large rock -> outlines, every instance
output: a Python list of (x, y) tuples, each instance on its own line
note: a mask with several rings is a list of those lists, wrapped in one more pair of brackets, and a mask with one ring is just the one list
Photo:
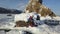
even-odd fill
[(42, 15), (40, 16), (44, 16), (48, 15), (52, 17), (52, 16), (56, 16), (50, 9), (42, 5), (42, 0), (41, 1), (39, 0), (30, 0), (27, 6), (26, 5), (25, 13), (28, 9), (29, 13), (32, 12), (36, 12), (40, 14)]

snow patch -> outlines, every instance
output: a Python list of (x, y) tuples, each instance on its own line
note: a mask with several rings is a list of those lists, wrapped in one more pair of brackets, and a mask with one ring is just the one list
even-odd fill
[(26, 21), (27, 22), (29, 17), (33, 15), (33, 13), (21, 13), (23, 14), (19, 14), (15, 15), (15, 17), (14, 21)]

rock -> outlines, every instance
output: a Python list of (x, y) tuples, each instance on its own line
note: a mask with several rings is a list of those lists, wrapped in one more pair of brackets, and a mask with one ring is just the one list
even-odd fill
[(29, 12), (27, 13), (35, 12), (41, 14), (41, 16), (45, 16), (48, 15), (52, 17), (57, 15), (53, 14), (55, 13), (51, 11), (52, 10), (42, 5), (42, 0), (30, 0), (27, 6), (26, 5), (25, 13), (28, 9)]
[(29, 24), (24, 21), (17, 21), (16, 23), (16, 27), (27, 27), (28, 25)]

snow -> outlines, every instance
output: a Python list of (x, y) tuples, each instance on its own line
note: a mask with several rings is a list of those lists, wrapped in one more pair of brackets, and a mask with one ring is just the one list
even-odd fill
[[(12, 29), (8, 32), (5, 33), (8, 34), (24, 34), (26, 30), (27, 31), (30, 32), (34, 34), (60, 34), (60, 28), (59, 30), (60, 26), (60, 25), (56, 26), (51, 27), (53, 26), (49, 26), (45, 24), (42, 25), (37, 26), (39, 27), (19, 27), (9, 28)], [(4, 32), (3, 30), (2, 32)]]
[(29, 10), (26, 10), (26, 13), (29, 13)]
[[(26, 27), (14, 27), (15, 23), (9, 22), (11, 23), (6, 23), (7, 25), (0, 24), (4, 26), (1, 28), (0, 26), (0, 29), (12, 29), (10, 30), (12, 31), (6, 32), (6, 34), (24, 34), (25, 32), (23, 31), (27, 31), (30, 32), (34, 34), (60, 34), (60, 25), (54, 26), (49, 26), (45, 24), (44, 25), (44, 20), (47, 19), (53, 19), (51, 17), (47, 15), (46, 17), (41, 17), (39, 13), (40, 18), (40, 22), (39, 20), (34, 21), (39, 24), (39, 23), (43, 25), (38, 25), (38, 27), (30, 27), (32, 26)], [(36, 16), (34, 12), (32, 13), (26, 13), (16, 14), (14, 19), (15, 21), (15, 22), (20, 20), (25, 21), (27, 22), (29, 17), (34, 15), (34, 19), (36, 19)], [(60, 17), (53, 17), (53, 18), (58, 20), (59, 18), (60, 20)], [(1, 34), (1, 33), (4, 34), (5, 34), (5, 32), (2, 30), (3, 31), (0, 30), (0, 33)]]
[(53, 18), (47, 15), (46, 17), (41, 16), (40, 19), (40, 20), (51, 19)]
[(21, 21), (19, 20), (26, 21), (27, 21), (27, 17), (26, 19), (27, 15), (26, 17), (27, 14), (22, 13), (22, 14), (15, 15), (15, 21)]
[(36, 20), (37, 16), (38, 15), (40, 16), (40, 20), (51, 19), (53, 19), (51, 17), (47, 15), (48, 16), (44, 17), (39, 14), (34, 13), (36, 12), (28, 13), (28, 11), (27, 9), (27, 13), (24, 13), (15, 15), (15, 19), (13, 20), (17, 21), (21, 20), (22, 21), (26, 21), (27, 22), (29, 17), (32, 16), (33, 16), (33, 19)]
[(13, 22), (8, 22), (10, 23), (7, 22), (3, 22), (5, 23), (0, 23), (0, 27), (14, 27), (15, 25), (15, 23)]
[(55, 18), (53, 19), (60, 20), (60, 17), (58, 16), (52, 18)]
[(51, 19), (53, 18), (47, 15), (45, 19)]
[(19, 14), (15, 15), (15, 19), (13, 20), (18, 21), (23, 21), (27, 22), (29, 17), (33, 15), (32, 13), (21, 13), (23, 14)]
[[(40, 29), (39, 31), (39, 28), (33, 27), (25, 28), (27, 27), (21, 27), (20, 30), (16, 29), (18, 30), (14, 30), (14, 29), (8, 32), (5, 33), (8, 34), (24, 34), (24, 31), (26, 31), (30, 32), (34, 34), (43, 34), (43, 33)], [(43, 32), (45, 33), (47, 32)]]

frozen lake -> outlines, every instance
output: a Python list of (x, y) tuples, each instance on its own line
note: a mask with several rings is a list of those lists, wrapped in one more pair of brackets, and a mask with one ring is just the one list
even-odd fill
[(13, 22), (14, 24), (14, 15), (16, 14), (0, 14), (0, 27), (3, 26), (4, 26), (4, 27), (8, 25), (9, 27)]
[(14, 19), (14, 14), (9, 15), (11, 14), (0, 14), (0, 22), (2, 22), (7, 21), (5, 22), (9, 21), (13, 21)]

